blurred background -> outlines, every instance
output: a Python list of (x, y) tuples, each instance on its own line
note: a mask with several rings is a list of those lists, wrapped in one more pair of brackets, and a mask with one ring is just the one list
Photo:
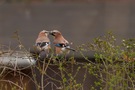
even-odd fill
[[(52, 30), (56, 29), (62, 32), (63, 36), (70, 42), (73, 42), (73, 45), (71, 47), (75, 48), (79, 45), (84, 44), (90, 42), (95, 38), (101, 36), (103, 36), (106, 32), (111, 31), (113, 32), (117, 39), (118, 44), (120, 41), (121, 43), (121, 39), (128, 38), (134, 38), (135, 36), (135, 1), (133, 0), (0, 0), (0, 44), (9, 45), (14, 48), (14, 47), (19, 44), (17, 42), (13, 37), (15, 31), (18, 31), (19, 35), (24, 46), (28, 48), (32, 46), (34, 44), (39, 32), (44, 29), (48, 30)], [(52, 37), (50, 36), (50, 37), (52, 41)]]
[[(52, 30), (56, 29), (62, 32), (63, 36), (70, 42), (74, 42), (73, 43), (71, 47), (75, 48), (80, 45), (85, 44), (89, 42), (92, 42), (94, 38), (105, 35), (108, 31), (109, 31), (113, 32), (117, 39), (117, 43), (119, 44), (120, 43), (122, 39), (129, 38), (135, 38), (135, 0), (0, 0), (0, 44), (9, 46), (13, 48), (15, 48), (18, 44), (17, 40), (13, 37), (15, 32), (17, 31), (24, 46), (27, 48), (31, 47), (34, 44), (39, 32), (44, 29), (47, 30)], [(95, 77), (89, 76), (88, 76), (85, 82), (84, 89), (85, 90), (89, 90), (89, 83), (93, 84)], [(79, 82), (81, 78), (82, 79), (84, 75), (83, 75), (85, 70), (81, 68), (79, 76), (76, 77)], [(14, 78), (9, 75), (9, 78), (7, 75), (7, 79), (15, 80), (15, 81), (19, 80), (18, 78), (14, 77)], [(35, 90), (35, 88), (33, 84), (28, 85), (28, 87), (34, 89), (27, 89), (30, 90)], [(89, 56), (88, 57), (92, 58), (93, 56), (90, 51), (90, 53), (85, 54)], [(28, 82), (28, 77), (24, 77), (24, 82)], [(50, 76), (54, 76), (52, 75), (55, 74), (50, 72)], [(50, 36), (49, 36), (52, 42), (53, 38)], [(37, 77), (39, 81), (40, 79), (40, 75)], [(77, 57), (81, 56), (78, 53)], [(77, 67), (78, 66), (75, 66), (75, 71)], [(53, 70), (57, 69), (56, 66)], [(29, 72), (28, 70), (27, 73)]]

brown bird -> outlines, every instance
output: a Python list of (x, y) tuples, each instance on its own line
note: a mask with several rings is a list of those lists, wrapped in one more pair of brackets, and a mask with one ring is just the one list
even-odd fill
[(47, 50), (49, 53), (50, 45), (50, 39), (48, 38), (48, 34), (49, 32), (45, 30), (44, 30), (40, 32), (37, 39), (36, 40), (35, 47), (36, 45), (38, 49), (42, 51), (43, 50)]
[(53, 42), (55, 46), (55, 53), (56, 55), (61, 54), (67, 54), (71, 51), (69, 50), (76, 51), (74, 49), (70, 48), (69, 42), (64, 38), (60, 31), (56, 30), (54, 30), (49, 33), (54, 36), (54, 41)]
[(46, 30), (42, 30), (39, 34), (35, 42), (34, 48), (30, 50), (30, 54), (31, 52), (34, 56), (35, 53), (37, 57), (37, 54), (39, 58), (42, 59), (46, 58), (48, 55), (51, 48), (50, 45), (50, 39), (48, 37), (49, 32)]

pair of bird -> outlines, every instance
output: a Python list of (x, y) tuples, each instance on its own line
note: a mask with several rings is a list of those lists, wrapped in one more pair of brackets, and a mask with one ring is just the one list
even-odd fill
[(60, 31), (56, 30), (50, 31), (44, 30), (40, 32), (37, 39), (36, 40), (35, 45), (38, 50), (40, 53), (40, 55), (38, 55), (43, 57), (41, 58), (45, 58), (46, 56), (49, 52), (51, 48), (50, 43), (51, 45), (50, 40), (48, 37), (49, 34), (53, 36), (54, 36), (54, 42), (53, 40), (54, 48), (54, 52), (56, 55), (67, 54), (71, 51), (69, 50), (76, 51), (74, 49), (70, 48), (69, 42), (65, 39)]

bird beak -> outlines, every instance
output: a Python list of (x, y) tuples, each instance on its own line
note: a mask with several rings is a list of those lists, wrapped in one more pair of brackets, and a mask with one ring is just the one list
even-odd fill
[(50, 30), (49, 34), (53, 36), (55, 36), (52, 30), (51, 32)]

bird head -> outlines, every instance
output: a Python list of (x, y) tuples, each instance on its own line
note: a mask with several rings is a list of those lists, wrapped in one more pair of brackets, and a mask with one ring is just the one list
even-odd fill
[(57, 37), (62, 34), (61, 33), (61, 32), (57, 30), (52, 30), (51, 32), (50, 30), (50, 35), (55, 36), (53, 37)]
[(44, 30), (42, 30), (39, 34), (39, 36), (48, 36), (49, 32), (50, 31)]

